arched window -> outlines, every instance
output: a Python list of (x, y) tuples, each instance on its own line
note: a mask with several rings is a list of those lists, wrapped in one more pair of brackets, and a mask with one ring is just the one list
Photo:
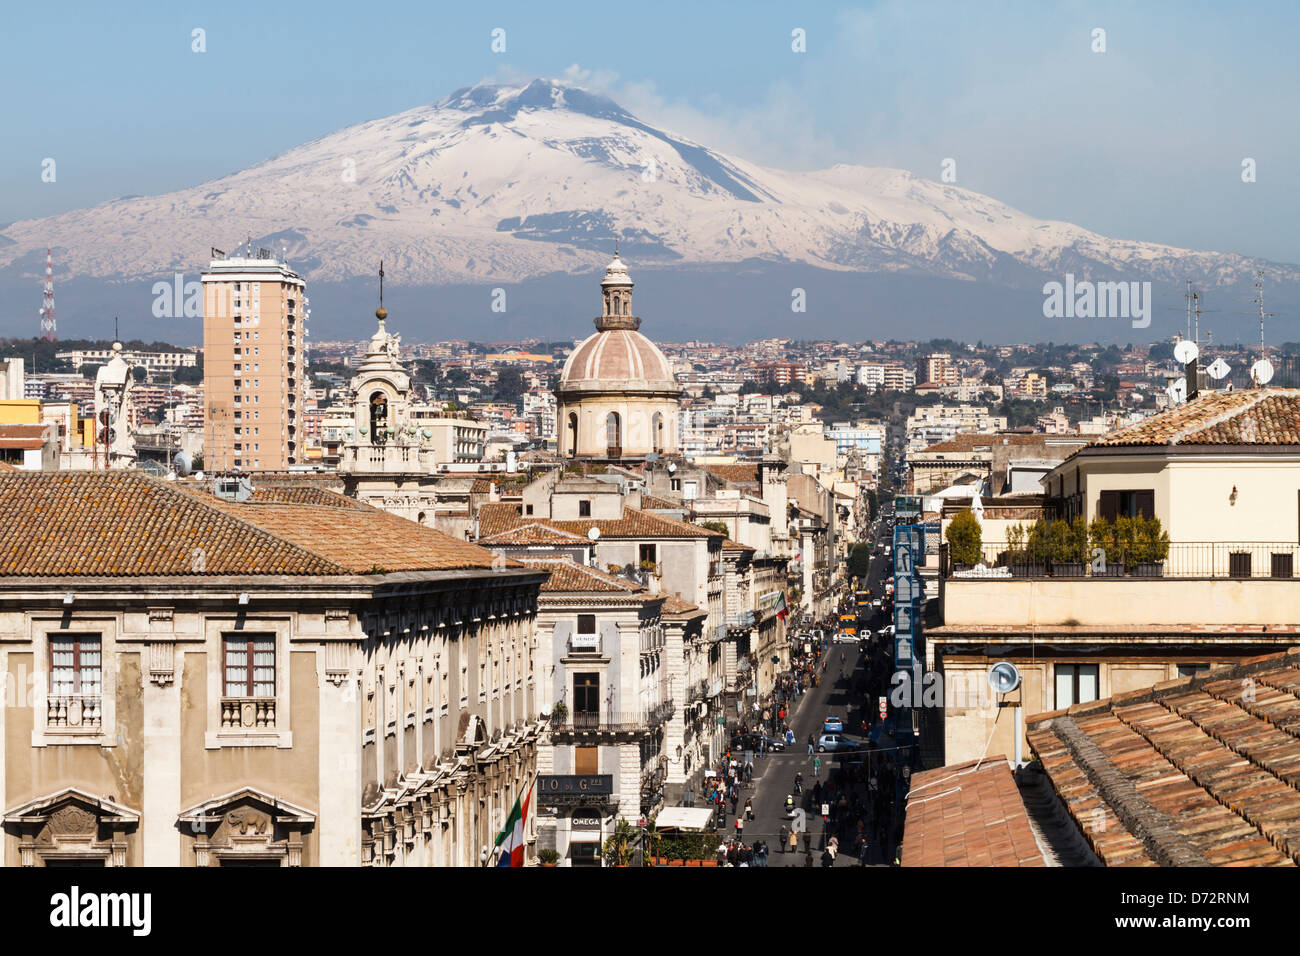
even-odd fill
[(663, 450), (663, 422), (661, 413), (657, 412), (652, 417), (652, 437), (654, 450), (657, 454)]
[(578, 444), (578, 416), (574, 413), (570, 413), (568, 417), (568, 433), (567, 452), (570, 457), (576, 456)]
[(620, 416), (615, 412), (610, 412), (607, 417), (606, 424), (607, 458), (618, 458), (622, 457), (621, 438), (621, 423)]
[(373, 442), (378, 443), (382, 440), (381, 430), (386, 428), (388, 423), (388, 404), (386, 394), (377, 390), (370, 398), (370, 430)]

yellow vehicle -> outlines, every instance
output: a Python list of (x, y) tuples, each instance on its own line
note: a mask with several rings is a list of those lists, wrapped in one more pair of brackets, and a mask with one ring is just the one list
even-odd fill
[(840, 630), (844, 633), (854, 636), (857, 636), (857, 618), (856, 614), (841, 614), (839, 619), (840, 623)]

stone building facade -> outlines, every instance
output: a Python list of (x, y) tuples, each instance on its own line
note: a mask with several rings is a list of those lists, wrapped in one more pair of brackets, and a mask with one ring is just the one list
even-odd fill
[(8, 694), (0, 713), (4, 865), (474, 865), (535, 768), (537, 731), (533, 629), (541, 573), (319, 488), (278, 487), (227, 498), (196, 482), (163, 482), (135, 471), (0, 475), (0, 656)]

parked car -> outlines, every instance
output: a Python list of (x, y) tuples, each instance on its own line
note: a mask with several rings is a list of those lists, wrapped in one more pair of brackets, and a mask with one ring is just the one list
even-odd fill
[(839, 733), (843, 731), (843, 723), (841, 718), (837, 716), (829, 716), (824, 720), (823, 734), (835, 733)]
[(855, 749), (859, 747), (859, 743), (841, 734), (835, 733), (825, 733), (818, 739), (817, 748), (818, 752), (831, 752)]
[(834, 643), (838, 644), (845, 643), (854, 643), (858, 640), (857, 636), (844, 631), (839, 631), (834, 638)]

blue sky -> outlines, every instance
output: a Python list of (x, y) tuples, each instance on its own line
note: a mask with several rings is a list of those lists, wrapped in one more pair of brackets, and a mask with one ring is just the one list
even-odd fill
[[(129, 194), (161, 193), (216, 178), (341, 127), (440, 99), (454, 89), (485, 80), (572, 75), (649, 121), (765, 165), (808, 170), (840, 163), (901, 167), (934, 179), (948, 156), (957, 162), (957, 182), (1040, 217), (1067, 220), (1105, 234), (1300, 262), (1298, 158), (1300, 137), (1292, 100), (1300, 86), (1300, 60), (1294, 52), (1300, 5), (1264, 1), (1243, 9), (1197, 2), (1129, 3), (938, 2), (816, 3), (349, 3), (320, 0), (314, 3), (61, 3), (8, 5), (0, 48), (0, 223), (61, 212)], [(39, 182), (43, 157), (58, 161), (58, 183)], [(1257, 182), (1241, 182), (1241, 162), (1249, 156), (1257, 163)], [(806, 30), (807, 53), (791, 52), (791, 29)], [(205, 29), (207, 52), (191, 53), (191, 30)], [(506, 53), (490, 51), (492, 29), (506, 29)], [(1091, 51), (1093, 28), (1106, 30), (1106, 53)]]

